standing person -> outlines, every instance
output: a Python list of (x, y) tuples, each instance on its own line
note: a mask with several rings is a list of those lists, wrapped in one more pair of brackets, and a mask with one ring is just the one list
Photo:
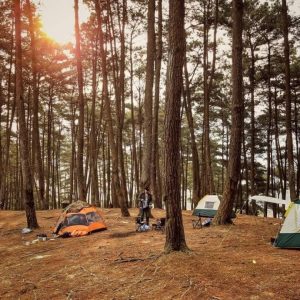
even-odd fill
[(145, 220), (144, 219), (145, 216), (146, 218), (146, 223), (149, 227), (150, 208), (152, 205), (152, 196), (149, 191), (149, 189), (147, 186), (144, 191), (144, 192), (141, 193), (139, 197), (140, 201), (141, 217), (141, 221)]

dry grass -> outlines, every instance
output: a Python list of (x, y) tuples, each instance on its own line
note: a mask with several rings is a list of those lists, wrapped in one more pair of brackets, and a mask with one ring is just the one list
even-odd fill
[[(21, 230), (26, 224), (23, 212), (0, 211), (0, 251), (2, 259), (0, 265), (0, 299), (212, 299), (300, 299), (299, 279), (300, 271), (299, 251), (276, 249), (270, 245), (270, 237), (276, 235), (280, 225), (280, 220), (240, 216), (235, 221), (235, 225), (196, 229), (192, 228), (192, 217), (190, 212), (184, 212), (185, 231), (187, 243), (191, 251), (187, 253), (174, 253), (167, 255), (162, 254), (165, 240), (165, 236), (159, 232), (136, 233), (134, 221), (138, 210), (132, 209), (130, 218), (121, 218), (118, 209), (106, 209), (105, 214), (108, 230), (79, 238), (59, 239), (27, 245), (25, 243), (34, 240), (37, 233), (46, 233), (50, 236), (50, 227), (54, 225), (60, 211), (46, 211), (38, 212), (38, 218), (41, 228), (30, 234), (22, 235)], [(163, 217), (164, 211), (154, 209), (153, 213), (154, 217)]]

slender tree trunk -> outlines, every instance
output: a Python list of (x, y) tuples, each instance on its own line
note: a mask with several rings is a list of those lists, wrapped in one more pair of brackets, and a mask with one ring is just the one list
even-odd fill
[(132, 134), (131, 138), (132, 144), (132, 157), (134, 174), (136, 190), (137, 195), (138, 194), (139, 184), (139, 167), (137, 158), (136, 139), (136, 126), (134, 109), (134, 105), (133, 84), (133, 78), (134, 74), (133, 73), (134, 69), (133, 71), (132, 43), (132, 37), (131, 35), (130, 50), (130, 78), (131, 98), (131, 114)]
[[(114, 2), (107, 1), (111, 33), (112, 37), (111, 42), (111, 48), (113, 55), (112, 64), (113, 68), (112, 69), (116, 103), (116, 116), (117, 114), (116, 123), (116, 142), (118, 157), (116, 161), (119, 172), (120, 181), (122, 192), (124, 195), (126, 203), (128, 200), (128, 193), (126, 183), (126, 177), (124, 163), (123, 140), (124, 117), (125, 115), (125, 58), (126, 51), (125, 44), (125, 27), (127, 20), (127, 0), (122, 0), (122, 18), (121, 13), (120, 4), (118, 1)], [(114, 13), (111, 9), (111, 4), (116, 7), (116, 11), (118, 22), (120, 38), (120, 60), (118, 55), (114, 22), (114, 18), (113, 17)]]
[(197, 205), (201, 197), (201, 188), (200, 175), (199, 162), (199, 158), (196, 140), (194, 126), (194, 122), (192, 114), (191, 103), (191, 99), (189, 81), (189, 77), (187, 67), (187, 59), (185, 58), (184, 68), (185, 80), (185, 86), (184, 95), (183, 99), (189, 128), (191, 141), (192, 155), (192, 170), (193, 186), (193, 190), (192, 201), (195, 206)]
[(274, 116), (275, 132), (275, 136), (276, 152), (278, 169), (280, 186), (280, 191), (283, 197), (284, 190), (283, 181), (284, 173), (283, 169), (282, 154), (280, 146), (279, 137), (279, 130), (278, 121), (279, 123), (278, 116), (278, 106), (277, 101), (278, 103), (277, 97), (277, 93), (275, 89), (274, 108)]
[(147, 33), (147, 53), (146, 76), (145, 89), (144, 112), (144, 141), (142, 162), (141, 187), (142, 188), (150, 187), (151, 181), (151, 172), (152, 154), (153, 140), (152, 136), (153, 98), (153, 83), (154, 79), (155, 43), (155, 0), (148, 0), (148, 20), (147, 24), (148, 28)]
[(162, 208), (162, 203), (160, 185), (158, 181), (159, 177), (158, 175), (160, 171), (159, 164), (159, 156), (158, 133), (159, 111), (160, 87), (160, 78), (162, 55), (162, 0), (158, 0), (158, 4), (157, 8), (158, 12), (158, 26), (156, 51), (155, 70), (155, 88), (154, 103), (153, 120), (152, 147), (151, 174), (152, 194), (154, 198), (154, 203), (157, 208)]
[(96, 49), (94, 51), (93, 63), (92, 86), (92, 99), (91, 116), (91, 120), (90, 143), (90, 161), (91, 183), (91, 202), (96, 205), (100, 207), (99, 194), (98, 178), (97, 161), (98, 154), (97, 145), (96, 120), (95, 119), (96, 104), (97, 86), (97, 40), (95, 44)]
[(295, 188), (295, 176), (294, 163), (293, 144), (291, 114), (291, 99), (290, 76), (290, 57), (289, 59), (290, 54), (288, 34), (288, 17), (286, 0), (282, 0), (282, 26), (284, 41), (284, 51), (285, 73), (285, 86), (286, 108), (286, 124), (287, 146), (288, 168), (288, 177), (290, 193), (291, 200), (294, 201), (297, 199), (297, 196)]
[(77, 153), (77, 177), (78, 191), (80, 200), (85, 201), (86, 197), (86, 190), (84, 176), (83, 160), (84, 154), (84, 109), (85, 105), (83, 91), (83, 74), (82, 67), (81, 50), (80, 33), (78, 15), (78, 0), (74, 0), (75, 20), (75, 31), (76, 43), (75, 52), (77, 68), (78, 90), (79, 95), (78, 98), (79, 115), (77, 143), (78, 144)]
[(74, 182), (75, 162), (76, 157), (75, 142), (75, 120), (76, 110), (74, 107), (73, 103), (73, 99), (71, 99), (71, 103), (70, 107), (72, 116), (71, 123), (71, 152), (70, 171), (70, 187), (69, 200), (71, 203), (74, 199)]
[(115, 135), (113, 127), (112, 112), (108, 92), (108, 80), (107, 76), (106, 55), (104, 49), (104, 42), (102, 28), (102, 19), (99, 1), (95, 0), (95, 6), (97, 17), (98, 26), (99, 34), (100, 50), (101, 62), (103, 81), (102, 96), (103, 96), (105, 116), (108, 132), (109, 141), (112, 158), (112, 180), (113, 184), (121, 210), (122, 216), (128, 216), (130, 215), (128, 210), (127, 203), (125, 196), (121, 187), (121, 182), (119, 173), (117, 159), (118, 161), (118, 153), (117, 146), (115, 140)]
[[(203, 17), (204, 21), (203, 48), (203, 77), (204, 105), (203, 130), (203, 167), (201, 171), (202, 173), (202, 186), (201, 184), (202, 193), (201, 191), (202, 196), (209, 194), (214, 194), (215, 192), (213, 173), (212, 166), (211, 154), (210, 145), (210, 128), (209, 124), (210, 104), (210, 90), (208, 90), (212, 88), (212, 79), (214, 75), (215, 62), (216, 48), (216, 37), (217, 23), (215, 23), (214, 44), (213, 61), (211, 75), (211, 79), (208, 83), (208, 35), (210, 27), (208, 21), (210, 10), (211, 4), (209, 0), (208, 3), (205, 3)], [(216, 12), (218, 9), (218, 3), (216, 3)]]
[(243, 135), (242, 140), (244, 164), (244, 170), (245, 170), (244, 174), (246, 185), (245, 183), (246, 201), (246, 207), (245, 205), (246, 214), (250, 213), (249, 212), (249, 184), (248, 167), (247, 153), (246, 149), (245, 132), (245, 127), (244, 123), (246, 122), (243, 122)]
[(300, 162), (299, 143), (299, 131), (298, 118), (299, 112), (298, 114), (297, 99), (297, 95), (295, 95), (294, 100), (294, 105), (295, 123), (295, 131), (296, 149), (297, 166), (296, 179), (296, 194), (299, 195), (300, 187)]
[(33, 184), (32, 175), (29, 158), (28, 134), (26, 125), (25, 116), (25, 110), (22, 92), (22, 58), (21, 35), (21, 17), (20, 0), (14, 0), (15, 18), (15, 29), (16, 51), (16, 102), (18, 110), (19, 131), (20, 141), (20, 153), (23, 181), (24, 182), (23, 187), (24, 200), (26, 216), (27, 220), (27, 224), (29, 228), (39, 228), (36, 216), (34, 200), (33, 191)]
[(128, 192), (126, 182), (125, 164), (124, 160), (123, 143), (123, 133), (125, 113), (125, 60), (126, 56), (125, 37), (125, 28), (127, 20), (127, 0), (122, 0), (122, 24), (120, 27), (120, 39), (121, 47), (120, 52), (121, 50), (120, 57), (120, 102), (121, 100), (120, 110), (119, 114), (120, 122), (118, 130), (118, 143), (117, 141), (119, 160), (120, 176), (122, 192), (124, 196), (124, 201), (128, 202)]
[(218, 211), (214, 219), (215, 224), (222, 224), (231, 223), (231, 219), (230, 217), (233, 207), (233, 202), (236, 196), (238, 187), (238, 183), (240, 176), (241, 145), (242, 143), (242, 129), (244, 108), (243, 93), (243, 77), (242, 54), (243, 43), (242, 42), (243, 18), (243, 0), (233, 0), (232, 16), (233, 22), (232, 58), (232, 122), (230, 146), (229, 160), (224, 192), (223, 193), (223, 200), (220, 204)]
[(169, 0), (169, 47), (168, 60), (167, 83), (165, 113), (166, 111), (165, 122), (165, 191), (166, 215), (167, 220), (166, 227), (166, 237), (165, 252), (178, 251), (184, 251), (188, 249), (185, 241), (185, 237), (180, 204), (180, 155), (179, 151), (180, 143), (180, 119), (181, 97), (183, 81), (182, 74), (182, 69), (184, 60), (185, 46), (184, 15), (184, 0)]
[[(10, 50), (9, 67), (7, 85), (7, 103), (6, 132), (6, 136), (5, 159), (3, 169), (2, 175), (3, 173), (2, 181), (0, 184), (0, 209), (5, 208), (8, 197), (7, 193), (8, 189), (7, 186), (9, 163), (10, 165), (10, 150), (12, 126), (15, 114), (16, 98), (17, 97), (13, 97), (13, 101), (10, 115), (10, 111), (11, 100), (12, 82), (12, 75), (13, 59), (14, 53), (13, 55), (14, 41), (14, 36), (12, 33), (10, 43)], [(14, 22), (12, 18), (11, 27), (11, 33), (14, 29)]]
[(50, 187), (51, 167), (51, 150), (52, 144), (51, 140), (52, 134), (52, 123), (53, 119), (52, 108), (52, 100), (53, 102), (52, 96), (53, 98), (52, 91), (52, 87), (49, 87), (49, 98), (47, 122), (47, 168), (46, 187), (46, 201), (47, 207), (49, 207), (50, 201)]
[(266, 194), (268, 197), (270, 190), (270, 178), (272, 166), (271, 167), (272, 147), (272, 131), (271, 133), (272, 125), (272, 119), (273, 121), (272, 114), (272, 104), (271, 83), (271, 48), (269, 40), (268, 42), (268, 103), (269, 115), (268, 120), (267, 141), (267, 177), (266, 190)]
[(33, 122), (32, 145), (32, 150), (34, 154), (33, 156), (34, 162), (33, 166), (36, 173), (37, 173), (39, 189), (38, 191), (42, 209), (47, 209), (46, 201), (44, 196), (45, 192), (44, 174), (42, 158), (40, 141), (39, 128), (39, 95), (37, 75), (37, 68), (36, 45), (36, 40), (35, 36), (33, 19), (31, 6), (29, 0), (26, 0), (26, 4), (28, 7), (29, 15), (28, 13), (29, 19), (29, 24), (31, 43), (31, 52), (32, 74), (32, 78), (33, 100)]
[(251, 195), (255, 195), (255, 103), (254, 99), (255, 85), (255, 63), (254, 52), (254, 48), (251, 41), (251, 36), (250, 38), (250, 43), (251, 61), (251, 65), (249, 73), (250, 88), (251, 100), (251, 153), (250, 174), (250, 191)]
[(55, 157), (56, 164), (55, 169), (56, 167), (56, 173), (57, 191), (57, 208), (60, 208), (61, 206), (61, 199), (60, 195), (61, 189), (61, 182), (60, 173), (61, 175), (60, 168), (60, 162), (61, 144), (60, 138), (61, 134), (61, 126), (59, 123), (58, 128), (59, 128), (58, 133), (58, 138)]

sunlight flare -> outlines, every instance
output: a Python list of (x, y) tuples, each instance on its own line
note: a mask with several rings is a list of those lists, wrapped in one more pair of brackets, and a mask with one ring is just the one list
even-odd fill
[[(74, 30), (74, 0), (35, 0), (34, 3), (38, 5), (38, 12), (40, 16), (43, 30), (48, 36), (57, 42), (61, 44), (69, 43), (70, 42), (75, 43)], [(80, 23), (84, 22), (88, 17), (89, 13), (87, 7), (82, 3), (80, 3), (79, 13)]]

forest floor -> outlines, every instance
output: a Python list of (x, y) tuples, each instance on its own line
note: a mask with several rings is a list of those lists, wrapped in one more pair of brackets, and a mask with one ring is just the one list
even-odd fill
[[(29, 242), (35, 239), (38, 233), (46, 233), (50, 238), (51, 230), (60, 214), (59, 210), (37, 212), (40, 229), (28, 234), (21, 234), (22, 228), (26, 227), (24, 212), (0, 211), (0, 299), (209, 299), (213, 300), (224, 299), (300, 299), (300, 251), (296, 250), (277, 249), (271, 246), (270, 238), (276, 236), (280, 225), (280, 220), (276, 219), (239, 215), (231, 226), (215, 226), (199, 229), (193, 229), (191, 211), (184, 211), (183, 216), (187, 243), (191, 251), (186, 253), (163, 254), (165, 235), (157, 231), (152, 231), (141, 233), (135, 232), (135, 217), (138, 213), (137, 209), (130, 209), (131, 217), (121, 218), (119, 209), (104, 209), (104, 216), (109, 229), (83, 237), (50, 240), (33, 244)], [(163, 210), (154, 209), (153, 214), (156, 218), (165, 216)]]

